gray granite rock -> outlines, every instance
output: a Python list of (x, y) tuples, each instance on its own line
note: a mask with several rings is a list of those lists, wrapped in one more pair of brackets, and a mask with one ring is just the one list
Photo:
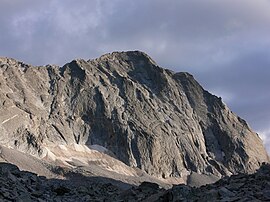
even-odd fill
[[(68, 178), (64, 180), (49, 179), (37, 176), (33, 173), (21, 171), (17, 169), (12, 169), (7, 172), (16, 177), (11, 179), (8, 175), (3, 174), (3, 172), (0, 173), (0, 201), (58, 201), (114, 201), (118, 202), (123, 201), (145, 201), (149, 202), (160, 201), (166, 202), (170, 201), (174, 202), (179, 201), (260, 201), (269, 201), (270, 197), (270, 188), (269, 184), (270, 180), (270, 164), (264, 164), (255, 174), (234, 175), (224, 178), (213, 184), (206, 185), (199, 187), (191, 187), (183, 184), (173, 186), (173, 188), (166, 190), (153, 183), (148, 182), (144, 182), (139, 186), (134, 186), (126, 190), (120, 188), (110, 183), (105, 183), (101, 181), (96, 181), (92, 178), (81, 176), (81, 178)], [(15, 168), (9, 164), (5, 163), (0, 163), (0, 167), (3, 171), (6, 167)], [(38, 187), (33, 183), (29, 183), (32, 179), (36, 179), (41, 182), (40, 187)], [(235, 189), (235, 184), (243, 183), (245, 183), (236, 190)]]
[[(213, 184), (202, 186), (198, 188), (191, 188), (185, 185), (179, 185), (167, 191), (164, 195), (170, 196), (169, 201), (178, 201), (183, 199), (189, 201), (268, 201), (269, 199), (268, 191), (270, 190), (269, 186), (265, 187), (270, 181), (270, 164), (264, 164), (256, 173), (248, 175), (247, 174), (235, 175), (230, 177), (224, 178)], [(183, 198), (183, 193), (186, 195)], [(161, 196), (161, 201), (164, 201)]]
[(47, 154), (44, 147), (50, 147), (61, 144), (72, 144), (99, 145), (104, 147), (116, 157), (128, 165), (142, 169), (151, 175), (162, 178), (175, 177), (183, 177), (191, 171), (200, 174), (213, 175), (218, 177), (243, 172), (254, 172), (262, 162), (269, 162), (268, 157), (261, 140), (257, 134), (253, 132), (245, 121), (230, 111), (221, 99), (204, 90), (189, 73), (176, 73), (160, 67), (146, 54), (138, 51), (129, 52), (116, 52), (104, 55), (97, 59), (86, 61), (81, 59), (75, 60), (61, 67), (49, 65), (40, 67), (35, 67), (7, 58), (0, 58), (0, 144), (15, 148), (21, 151), (42, 157)]

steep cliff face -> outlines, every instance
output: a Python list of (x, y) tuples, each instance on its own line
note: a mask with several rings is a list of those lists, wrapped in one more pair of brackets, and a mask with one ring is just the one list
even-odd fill
[(152, 175), (165, 178), (183, 176), (191, 172), (210, 174), (218, 176), (241, 172), (251, 172), (258, 168), (261, 163), (269, 160), (260, 138), (249, 127), (246, 122), (231, 112), (221, 99), (205, 91), (189, 73), (177, 73), (161, 68), (148, 56), (144, 53), (136, 51), (130, 52), (116, 52), (102, 56), (97, 59), (86, 61), (81, 59), (72, 61), (62, 67), (52, 66), (35, 67), (4, 57), (0, 61), (0, 143), (41, 157), (46, 156), (46, 149), (61, 144), (101, 145), (111, 151), (118, 159), (131, 166), (140, 168)]

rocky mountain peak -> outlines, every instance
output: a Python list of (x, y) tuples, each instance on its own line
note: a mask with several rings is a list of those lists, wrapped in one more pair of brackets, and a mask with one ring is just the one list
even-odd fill
[[(102, 55), (100, 58), (96, 58), (98, 59), (96, 60), (118, 61), (116, 60), (132, 62), (136, 64), (143, 64), (144, 62), (147, 63), (152, 63), (153, 65), (157, 65), (156, 63), (150, 56), (143, 52), (139, 51), (128, 51), (126, 52), (114, 52)], [(135, 64), (134, 66), (136, 66)]]
[(137, 51), (114, 52), (93, 60), (77, 59), (61, 67), (47, 65), (42, 67), (35, 67), (7, 59), (2, 65), (12, 69), (12, 71), (0, 71), (1, 88), (0, 95), (1, 100), (0, 127), (0, 144), (41, 157), (49, 156), (51, 149), (59, 145), (82, 145), (90, 148), (94, 144), (106, 149), (109, 153), (129, 166), (139, 168), (151, 175), (164, 179), (183, 178), (193, 174), (210, 175), (218, 177), (243, 172), (253, 172), (259, 167), (261, 163), (269, 161), (268, 157), (261, 140), (242, 119), (230, 111), (221, 99), (204, 90), (191, 74), (185, 73), (177, 73), (161, 68), (145, 53)]

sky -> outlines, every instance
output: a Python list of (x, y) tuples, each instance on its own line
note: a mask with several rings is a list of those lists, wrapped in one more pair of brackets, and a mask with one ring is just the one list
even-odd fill
[(11, 57), (35, 65), (57, 64), (62, 65), (76, 58), (92, 59), (106, 53), (116, 51), (139, 50), (148, 54), (161, 66), (178, 72), (186, 71), (194, 75), (204, 88), (218, 96), (222, 97), (224, 102), (229, 106), (231, 110), (246, 120), (253, 129), (262, 137), (269, 153), (270, 153), (270, 57), (270, 0), (135, 0), (48, 0), (44, 1), (38, 0), (0, 0), (0, 56)]

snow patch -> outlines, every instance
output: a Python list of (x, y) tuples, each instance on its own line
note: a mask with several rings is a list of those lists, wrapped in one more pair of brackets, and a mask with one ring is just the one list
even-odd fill
[(90, 145), (90, 147), (89, 145), (90, 149), (98, 151), (104, 153), (108, 152), (108, 149), (100, 145)]
[(137, 176), (137, 172), (133, 169), (129, 167), (122, 162), (106, 154), (109, 150), (99, 145), (91, 145), (90, 149), (87, 145), (75, 144), (70, 145), (59, 145), (52, 147), (46, 147), (46, 155), (44, 158), (50, 161), (52, 161), (59, 166), (76, 167), (80, 166), (91, 167), (91, 165), (95, 165), (100, 167), (100, 168), (120, 174), (130, 176)]

